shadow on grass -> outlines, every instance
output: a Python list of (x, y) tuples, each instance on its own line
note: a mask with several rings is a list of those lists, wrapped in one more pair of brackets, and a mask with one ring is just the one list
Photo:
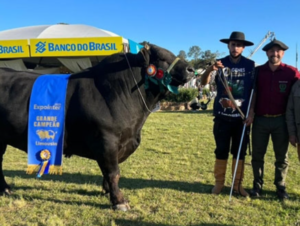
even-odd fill
[[(182, 226), (178, 224), (175, 225), (173, 224), (164, 224), (158, 223), (146, 222), (130, 220), (120, 219), (116, 219), (115, 221), (117, 225), (128, 226), (136, 225), (141, 226)], [(236, 226), (232, 224), (224, 224), (208, 223), (204, 223), (194, 224), (190, 223), (186, 225), (193, 226), (227, 226)]]
[(190, 114), (206, 114), (211, 115), (213, 114), (213, 110), (211, 109), (207, 110), (199, 110), (193, 111), (193, 110), (177, 111), (169, 111), (167, 110), (156, 112), (161, 114), (166, 113), (175, 113)]
[[(274, 187), (274, 190), (263, 190), (263, 191), (260, 197), (251, 197), (252, 200), (256, 200), (271, 201), (278, 201), (282, 203), (283, 204), (285, 204), (285, 200), (282, 200), (278, 199), (277, 195)], [(289, 193), (289, 199), (286, 201), (298, 201), (300, 197), (298, 195), (291, 193)], [(230, 187), (224, 187), (222, 191), (222, 194), (230, 194)], [(251, 189), (245, 189), (249, 194), (250, 190)], [(300, 210), (300, 206), (297, 206), (296, 209)], [(234, 196), (238, 197), (236, 196), (233, 192), (233, 196)], [(291, 207), (294, 209), (295, 209), (295, 207)], [(288, 208), (288, 205), (287, 206)]]
[[(169, 189), (181, 191), (186, 192), (190, 192), (202, 194), (211, 194), (212, 185), (200, 183), (198, 182), (192, 183), (181, 181), (168, 181), (147, 179), (135, 178), (129, 178), (121, 177), (119, 184), (120, 189), (127, 189), (131, 190), (149, 188), (154, 188)], [(72, 190), (72, 191), (82, 195), (95, 196), (99, 195), (101, 190), (103, 177), (100, 175), (87, 175), (78, 173), (76, 174), (64, 173), (60, 176), (56, 175), (45, 175), (41, 178), (35, 180), (44, 181), (53, 181), (67, 183), (72, 183), (85, 185), (88, 184), (99, 185), (99, 192), (95, 191), (90, 192), (83, 189)], [(16, 170), (4, 170), (4, 175), (7, 177), (19, 177), (23, 179), (35, 179), (34, 175), (27, 175), (24, 171)], [(262, 195), (258, 198), (252, 198), (255, 199), (270, 201), (274, 201), (278, 200), (274, 187), (274, 190), (263, 190)], [(23, 190), (34, 189), (29, 186), (17, 186), (11, 185), (13, 190), (18, 189), (25, 189)], [(299, 200), (299, 196), (291, 193), (289, 195), (290, 197), (288, 201), (295, 201)], [(230, 194), (230, 187), (224, 187), (221, 194)], [(70, 192), (70, 190), (66, 190), (62, 189), (63, 192)], [(47, 189), (51, 191), (51, 188)], [(43, 187), (42, 189), (47, 190)], [(247, 189), (248, 193), (250, 191)], [(234, 194), (232, 195), (238, 197)], [(300, 211), (300, 205), (299, 208)]]
[(46, 197), (48, 198), (41, 198), (40, 196), (36, 196), (28, 195), (24, 194), (26, 195), (22, 195), (22, 197), (26, 200), (37, 200), (51, 202), (58, 204), (70, 205), (72, 206), (76, 205), (79, 206), (84, 205), (94, 207), (101, 209), (107, 209), (111, 208), (111, 205), (109, 204), (95, 204), (94, 202), (90, 202), (72, 201), (62, 200)]
[[(202, 193), (206, 193), (210, 194), (212, 186), (213, 185), (209, 185), (197, 182), (196, 183), (192, 183), (181, 181), (169, 181), (157, 180), (134, 178), (129, 178), (121, 177), (119, 184), (120, 188), (132, 189), (155, 188), (170, 189), (182, 191), (187, 192)], [(55, 181), (67, 183), (84, 184), (94, 184), (102, 186), (102, 181), (103, 177), (99, 175), (90, 175), (78, 174), (62, 173), (64, 174), (59, 176), (57, 175), (45, 175), (41, 178), (35, 180), (44, 181)], [(4, 175), (7, 177), (18, 177), (24, 179), (35, 179), (34, 175), (27, 175), (24, 171), (16, 170), (4, 170)], [(17, 185), (15, 189), (18, 189)], [(14, 185), (11, 186), (14, 187)]]

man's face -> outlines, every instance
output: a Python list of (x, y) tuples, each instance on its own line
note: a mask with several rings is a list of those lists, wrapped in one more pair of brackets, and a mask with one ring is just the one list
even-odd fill
[(281, 63), (281, 60), (284, 55), (284, 51), (278, 46), (274, 46), (266, 52), (267, 55), (270, 63), (274, 65), (277, 65)]
[(232, 58), (236, 58), (240, 56), (242, 53), (245, 47), (243, 42), (239, 41), (230, 41), (228, 45), (228, 50), (229, 48), (230, 55)]

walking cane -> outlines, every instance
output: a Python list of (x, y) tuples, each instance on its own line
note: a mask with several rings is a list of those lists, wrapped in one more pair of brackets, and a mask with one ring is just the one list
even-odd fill
[[(232, 182), (230, 193), (229, 201), (231, 201), (232, 194), (233, 190), (234, 184), (235, 179), (238, 165), (239, 161), (238, 162), (239, 158), (241, 149), (243, 142), (246, 126), (246, 124), (244, 124), (242, 134), (238, 151), (236, 164), (235, 165), (234, 173), (233, 177)], [(251, 91), (251, 93), (247, 110), (246, 117), (247, 118), (249, 114), (251, 104), (254, 91), (256, 81), (257, 73), (258, 75), (258, 70), (255, 70), (254, 79), (254, 83), (253, 87)]]
[[(238, 165), (239, 161), (238, 162), (239, 158), (241, 149), (243, 142), (246, 126), (246, 124), (244, 124), (241, 138), (238, 151), (236, 164), (235, 165), (234, 173), (233, 177), (232, 182), (230, 193), (229, 201), (231, 201), (232, 194), (233, 190), (234, 184), (235, 179)], [(250, 107), (253, 95), (254, 90), (252, 89), (249, 101), (246, 117), (247, 118), (249, 114)]]

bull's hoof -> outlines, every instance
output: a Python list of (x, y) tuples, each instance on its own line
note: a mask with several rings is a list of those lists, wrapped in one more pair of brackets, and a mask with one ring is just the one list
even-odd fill
[(114, 205), (113, 208), (114, 210), (118, 210), (126, 212), (126, 211), (130, 210), (130, 207), (128, 202), (124, 202), (126, 203)]
[(8, 196), (12, 195), (12, 192), (10, 188), (6, 188), (0, 192), (0, 195), (3, 196)]

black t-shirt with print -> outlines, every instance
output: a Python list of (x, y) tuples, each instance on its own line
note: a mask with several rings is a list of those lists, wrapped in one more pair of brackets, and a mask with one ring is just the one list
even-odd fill
[[(250, 97), (251, 91), (253, 87), (254, 71), (255, 65), (253, 61), (242, 56), (238, 63), (232, 63), (229, 56), (219, 59), (224, 66), (230, 68), (231, 73), (224, 77), (226, 80), (237, 105), (242, 111), (246, 115)], [(214, 116), (222, 118), (226, 120), (231, 121), (241, 120), (240, 114), (234, 106), (232, 102), (229, 98), (223, 85), (220, 79), (221, 72), (217, 71), (215, 77), (215, 81), (217, 88), (217, 95), (215, 99), (213, 112)]]

